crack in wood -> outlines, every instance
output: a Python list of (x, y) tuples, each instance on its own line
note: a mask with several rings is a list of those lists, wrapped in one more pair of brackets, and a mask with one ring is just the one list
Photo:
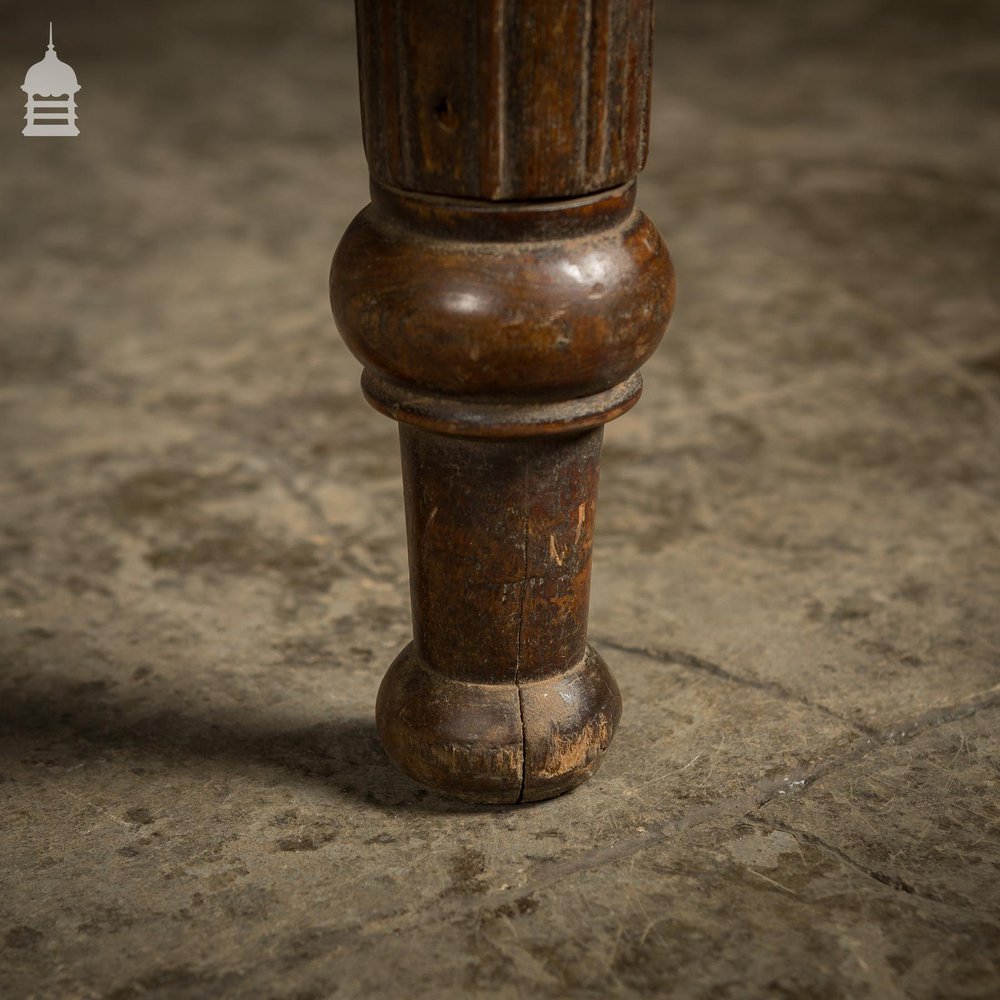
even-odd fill
[(525, 606), (529, 581), (529, 563), (528, 556), (530, 529), (528, 468), (525, 464), (523, 479), (524, 496), (523, 503), (524, 526), (523, 539), (523, 567), (518, 624), (514, 681), (517, 692), (522, 744), (521, 771), (521, 782), (517, 802), (523, 802), (525, 793), (528, 773), (528, 753), (524, 706), (524, 697), (520, 679), (520, 672), (523, 649), (523, 633)]

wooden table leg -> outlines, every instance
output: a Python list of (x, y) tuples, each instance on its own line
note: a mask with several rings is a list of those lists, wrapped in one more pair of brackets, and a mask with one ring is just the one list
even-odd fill
[(668, 253), (653, 225), (634, 207), (635, 179), (647, 150), (652, 22), (651, 0), (447, 0), (357, 0), (363, 126), (373, 200), (352, 222), (334, 256), (330, 290), (337, 324), (346, 342), (364, 365), (363, 390), (373, 406), (400, 422), (414, 635), (383, 679), (376, 708), (378, 730), (389, 755), (416, 780), (448, 794), (481, 802), (510, 803), (547, 798), (571, 788), (595, 771), (620, 719), (620, 694), (606, 663), (586, 641), (591, 555), (602, 426), (634, 405), (642, 386), (637, 370), (659, 343), (673, 305), (673, 274)]

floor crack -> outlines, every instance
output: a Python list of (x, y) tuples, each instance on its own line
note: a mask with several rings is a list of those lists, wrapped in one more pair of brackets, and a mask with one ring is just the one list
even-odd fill
[[(925, 712), (892, 729), (885, 731), (810, 769), (794, 769), (779, 778), (764, 778), (743, 791), (716, 802), (692, 807), (682, 815), (646, 825), (643, 831), (602, 846), (592, 848), (576, 856), (540, 863), (523, 884), (482, 896), (458, 906), (451, 906), (434, 912), (432, 907), (410, 913), (406, 926), (426, 927), (428, 921), (457, 919), (527, 897), (571, 877), (633, 856), (676, 835), (715, 821), (750, 817), (773, 800), (802, 794), (821, 777), (855, 763), (886, 746), (910, 741), (920, 731), (968, 717), (985, 708), (1000, 706), (1000, 684), (956, 704)], [(894, 876), (886, 875), (884, 884), (909, 894), (905, 882), (892, 883)], [(913, 890), (912, 895), (938, 902), (932, 896)], [(877, 872), (870, 876), (877, 881), (882, 881)]]
[(661, 650), (649, 647), (637, 647), (629, 646), (608, 638), (593, 637), (597, 643), (620, 652), (644, 657), (658, 662), (671, 663), (707, 674), (724, 681), (758, 690), (782, 700), (797, 703), (835, 719), (868, 737), (879, 737), (879, 730), (841, 714), (823, 704), (812, 700), (805, 696), (796, 694), (775, 681), (763, 681), (738, 675), (711, 661), (683, 650), (675, 649)]
[(995, 918), (997, 914), (976, 907), (966, 900), (958, 902), (932, 890), (918, 887), (908, 882), (899, 876), (872, 868), (854, 859), (842, 849), (811, 832), (794, 827), (770, 816), (766, 817), (751, 817), (750, 821), (760, 828), (783, 832), (817, 848), (860, 874), (892, 889), (927, 901), (951, 907), (981, 916)]

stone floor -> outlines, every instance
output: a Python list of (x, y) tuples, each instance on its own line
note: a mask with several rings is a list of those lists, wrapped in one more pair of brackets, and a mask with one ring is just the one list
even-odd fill
[[(162, 5), (52, 2), (51, 12), (0, 2), (0, 247), (0, 997), (14, 998), (642, 997), (993, 998), (1000, 995), (1000, 80), (997, 7), (986, 0), (675, 1), (660, 8), (651, 159), (639, 197), (675, 252), (681, 297), (670, 335), (647, 369), (644, 401), (606, 433), (591, 632), (619, 677), (626, 705), (621, 728), (600, 774), (570, 796), (528, 808), (478, 809), (428, 795), (392, 770), (373, 735), (372, 704), (383, 669), (410, 634), (395, 427), (361, 401), (358, 366), (336, 337), (325, 299), (327, 263), (341, 231), (366, 200), (350, 6), (328, 0), (180, 0)], [(20, 136), (21, 74), (42, 54), (50, 15), (59, 52), (81, 78), (79, 140), (27, 140)]]

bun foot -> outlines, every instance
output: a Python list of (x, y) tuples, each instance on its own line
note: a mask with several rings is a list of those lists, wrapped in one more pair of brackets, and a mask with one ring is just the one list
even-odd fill
[(421, 661), (411, 642), (395, 659), (382, 681), (376, 705), (376, 720), (379, 736), (390, 758), (412, 779), (443, 794), (478, 803), (508, 804), (552, 798), (577, 786), (597, 771), (621, 717), (621, 700), (617, 685), (601, 655), (588, 645), (584, 658), (571, 669), (525, 683), (477, 683), (445, 676)]

